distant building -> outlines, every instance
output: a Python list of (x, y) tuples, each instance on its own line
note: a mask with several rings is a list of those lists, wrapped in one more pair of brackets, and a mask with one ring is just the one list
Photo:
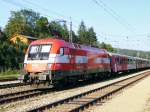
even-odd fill
[(10, 40), (10, 41), (14, 43), (14, 44), (17, 43), (18, 40), (22, 42), (27, 45), (28, 45), (33, 41), (39, 39), (34, 37), (24, 35), (16, 34), (14, 34)]

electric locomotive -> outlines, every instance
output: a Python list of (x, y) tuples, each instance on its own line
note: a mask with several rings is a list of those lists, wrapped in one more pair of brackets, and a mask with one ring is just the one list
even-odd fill
[(63, 83), (63, 82), (76, 81), (81, 79), (83, 80), (92, 77), (101, 75), (101, 77), (106, 73), (110, 74), (111, 73), (110, 62), (110, 58), (109, 54), (106, 50), (77, 44), (73, 43), (66, 42), (66, 41), (53, 38), (45, 38), (47, 39), (42, 39), (34, 41), (30, 44), (25, 56), (24, 63), (24, 69), (27, 73), (24, 77), (24, 81), (27, 82), (47, 82), (48, 84)]

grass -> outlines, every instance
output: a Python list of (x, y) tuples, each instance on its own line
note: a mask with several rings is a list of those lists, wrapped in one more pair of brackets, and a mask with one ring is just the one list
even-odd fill
[(20, 71), (14, 70), (8, 70), (4, 72), (0, 72), (0, 80), (7, 79), (14, 79), (18, 78), (19, 74), (20, 76)]

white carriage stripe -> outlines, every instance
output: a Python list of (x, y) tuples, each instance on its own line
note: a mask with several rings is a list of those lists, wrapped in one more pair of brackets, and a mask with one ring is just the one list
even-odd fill
[(75, 63), (79, 64), (82, 63), (87, 63), (88, 61), (88, 60), (87, 56), (76, 56), (75, 59)]
[[(55, 54), (51, 54), (50, 53), (49, 58), (48, 60), (27, 60), (27, 55), (25, 55), (25, 58), (24, 63), (42, 63), (40, 64), (49, 63), (70, 63), (70, 55), (65, 55)], [(81, 56), (77, 55), (79, 56), (75, 56), (75, 63), (77, 64), (88, 63), (88, 57), (86, 56)], [(104, 58), (100, 57), (102, 58), (98, 57), (100, 58), (96, 58), (94, 62), (95, 63), (99, 64), (102, 63), (107, 63), (105, 64), (110, 63), (110, 59), (108, 58)]]
[(136, 69), (136, 64), (129, 64), (127, 65), (128, 69)]
[[(61, 56), (60, 55), (56, 55), (55, 60), (53, 61), (56, 61), (51, 63), (70, 63), (69, 55), (65, 55)], [(50, 56), (49, 61), (52, 59)]]
[(47, 63), (69, 63), (69, 59), (70, 61), (69, 56), (70, 55), (62, 55), (62, 56), (59, 54), (51, 54), (50, 53), (49, 58), (48, 60), (27, 60), (27, 54), (25, 57), (24, 63), (42, 63), (40, 64)]
[(99, 64), (102, 63), (109, 64), (110, 63), (110, 59), (108, 58), (96, 58), (95, 61), (95, 63)]

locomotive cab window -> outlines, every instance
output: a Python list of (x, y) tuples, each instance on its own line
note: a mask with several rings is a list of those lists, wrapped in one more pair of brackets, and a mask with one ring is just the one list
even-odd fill
[(42, 45), (41, 47), (41, 51), (42, 53), (46, 53), (50, 51), (51, 46), (49, 45)]
[(28, 59), (29, 60), (47, 60), (49, 57), (51, 46), (52, 45), (46, 44), (42, 44), (40, 45), (34, 45), (30, 46), (29, 50)]
[(51, 46), (49, 45), (42, 45), (41, 48), (40, 52), (41, 51), (40, 55), (40, 59), (43, 60), (47, 60), (49, 58), (50, 50)]
[(31, 46), (30, 48), (30, 52), (31, 54), (36, 53), (38, 52), (39, 48), (39, 46), (38, 46), (34, 45), (36, 46)]

